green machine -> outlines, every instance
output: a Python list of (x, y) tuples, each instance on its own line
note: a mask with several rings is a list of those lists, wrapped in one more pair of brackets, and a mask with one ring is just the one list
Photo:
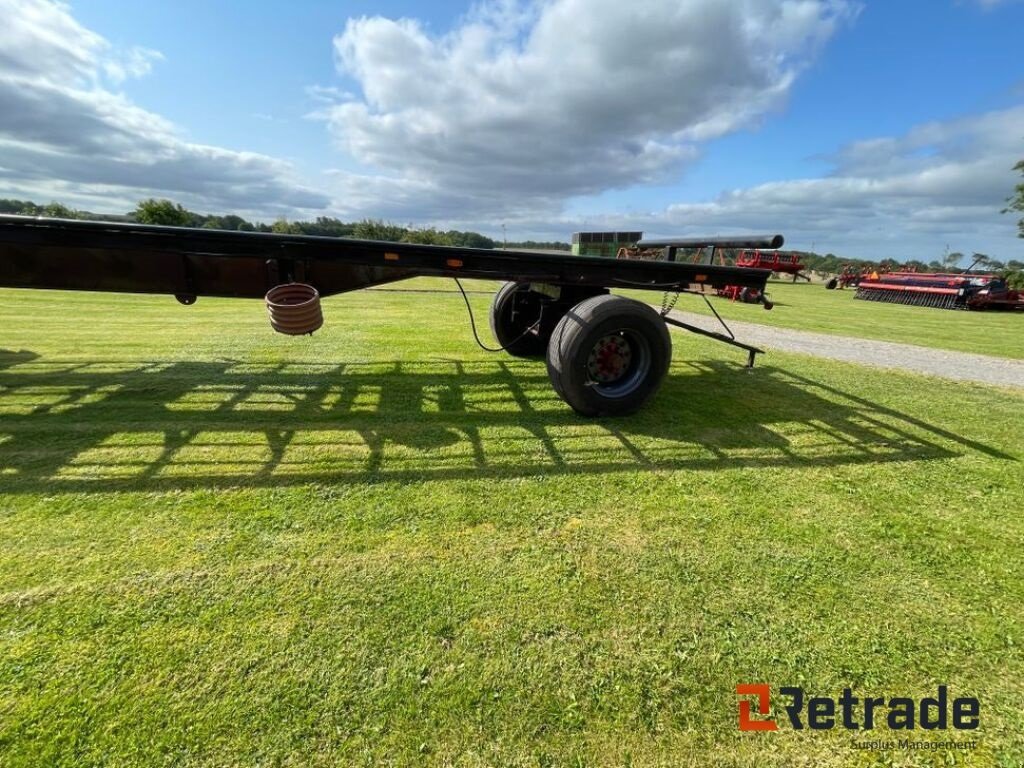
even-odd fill
[(571, 251), (574, 255), (607, 257), (615, 258), (622, 247), (635, 247), (636, 243), (642, 239), (642, 232), (578, 232), (573, 234)]

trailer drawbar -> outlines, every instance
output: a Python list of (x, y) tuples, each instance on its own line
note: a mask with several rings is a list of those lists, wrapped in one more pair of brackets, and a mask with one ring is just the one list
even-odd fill
[(499, 349), (515, 356), (546, 358), (548, 374), (556, 393), (577, 412), (587, 416), (628, 414), (640, 408), (657, 390), (668, 369), (672, 351), (667, 323), (747, 350), (749, 367), (761, 350), (737, 341), (726, 326), (723, 334), (680, 322), (667, 314), (673, 301), (664, 301), (662, 313), (643, 302), (609, 293), (615, 287), (666, 293), (700, 293), (729, 286), (756, 289), (763, 298), (768, 269), (676, 262), (677, 250), (712, 247), (776, 249), (783, 245), (782, 235), (666, 239), (644, 243), (665, 249), (662, 260), (649, 261), (331, 238), (0, 215), (0, 287), (166, 294), (189, 306), (201, 296), (264, 298), (274, 330), (291, 335), (311, 333), (322, 326), (321, 297), (421, 276), (505, 280), (490, 308), (490, 325)]

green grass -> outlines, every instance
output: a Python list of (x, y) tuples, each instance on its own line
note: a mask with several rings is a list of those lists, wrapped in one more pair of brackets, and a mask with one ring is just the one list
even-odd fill
[[(327, 327), (310, 339), (273, 336), (258, 302), (204, 300), (187, 309), (169, 299), (3, 290), (0, 301), (0, 765), (680, 765), (1020, 765), (1024, 760), (1024, 606), (1021, 394), (773, 353), (752, 374), (741, 369), (741, 354), (695, 337), (676, 335), (673, 370), (655, 401), (634, 418), (599, 421), (580, 420), (552, 394), (542, 364), (485, 354), (473, 346), (458, 294), (360, 293), (326, 300)], [(940, 682), (982, 701), (982, 725), (974, 752), (858, 752), (843, 732), (740, 734), (736, 727), (736, 684), (799, 684), (814, 694), (929, 695)], [(853, 302), (813, 288), (816, 301)], [(481, 321), (489, 298), (472, 296)]]
[[(764, 311), (761, 307), (713, 298), (714, 307), (725, 318), (822, 333), (913, 344), (922, 346), (1018, 359), (1024, 359), (1024, 312), (967, 312), (854, 300), (854, 290), (827, 291), (821, 283), (811, 284), (779, 281), (769, 283), (769, 295), (777, 305), (772, 311)], [(710, 314), (702, 301), (696, 297), (683, 297), (678, 308)], [(660, 295), (637, 291), (633, 296), (657, 303)]]

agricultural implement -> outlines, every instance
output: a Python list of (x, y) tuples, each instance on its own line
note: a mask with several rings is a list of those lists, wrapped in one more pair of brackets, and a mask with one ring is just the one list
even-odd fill
[(831, 278), (826, 282), (825, 286), (827, 290), (844, 289), (848, 287), (857, 287), (862, 279), (866, 279), (871, 273), (850, 265), (845, 265), (839, 275)]
[[(787, 274), (792, 275), (793, 283), (799, 278), (810, 281), (810, 277), (802, 272), (806, 265), (800, 262), (799, 255), (795, 253), (787, 254), (777, 251), (764, 251), (760, 249), (745, 249), (736, 256), (735, 265), (739, 267), (766, 269), (774, 273)], [(737, 285), (730, 285), (718, 290), (718, 295), (728, 298), (734, 301), (738, 300), (747, 303), (759, 303), (763, 301), (763, 293), (748, 287)]]
[(985, 310), (989, 309), (1024, 310), (1024, 293), (1009, 289), (1005, 278), (990, 274), (937, 274), (895, 271), (881, 274), (873, 273), (861, 277), (858, 283), (855, 298), (865, 300), (949, 309)]
[(810, 282), (810, 277), (803, 272), (805, 266), (800, 260), (799, 253), (785, 253), (778, 251), (765, 251), (758, 249), (745, 249), (738, 254), (735, 261), (735, 266), (770, 270), (776, 273), (792, 275), (794, 283), (798, 277)]
[[(734, 266), (792, 275), (794, 283), (799, 277), (810, 282), (810, 277), (803, 273), (804, 266), (796, 253), (786, 254), (778, 251), (745, 248), (735, 257)], [(640, 239), (634, 246), (618, 248), (617, 258), (631, 260), (649, 260), (676, 259), (675, 249), (670, 253), (664, 245), (665, 241)], [(746, 303), (760, 303), (771, 309), (771, 303), (766, 301), (764, 290), (741, 284), (731, 284), (716, 288), (717, 295)], [(697, 249), (690, 259), (691, 263), (701, 263), (707, 254), (705, 263), (726, 266), (727, 262), (721, 246), (712, 244)], [(775, 248), (782, 246), (780, 240), (777, 245), (773, 242), (769, 246)]]
[(490, 325), (501, 350), (520, 357), (546, 357), (549, 379), (558, 395), (584, 416), (628, 414), (638, 409), (657, 390), (670, 365), (671, 347), (667, 324), (746, 350), (748, 368), (762, 350), (737, 341), (726, 326), (723, 334), (680, 322), (642, 302), (609, 293), (613, 287), (663, 292), (668, 296), (684, 292), (701, 293), (731, 284), (757, 291), (765, 308), (771, 304), (762, 298), (769, 270), (759, 268), (681, 263), (675, 260), (678, 248), (779, 248), (783, 236), (686, 238), (647, 242), (644, 247), (663, 248), (664, 258), (658, 261), (626, 260), (332, 238), (6, 216), (0, 216), (0, 287), (171, 294), (185, 306), (204, 296), (264, 298), (274, 330), (293, 335), (312, 333), (324, 323), (320, 298), (423, 275), (508, 281), (495, 295), (490, 310)]

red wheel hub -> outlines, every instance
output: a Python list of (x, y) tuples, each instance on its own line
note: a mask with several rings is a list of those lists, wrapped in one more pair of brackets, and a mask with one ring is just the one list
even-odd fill
[(622, 377), (629, 368), (632, 358), (632, 350), (628, 342), (622, 335), (613, 334), (600, 338), (589, 353), (587, 364), (588, 372), (592, 380), (602, 383), (612, 382)]

